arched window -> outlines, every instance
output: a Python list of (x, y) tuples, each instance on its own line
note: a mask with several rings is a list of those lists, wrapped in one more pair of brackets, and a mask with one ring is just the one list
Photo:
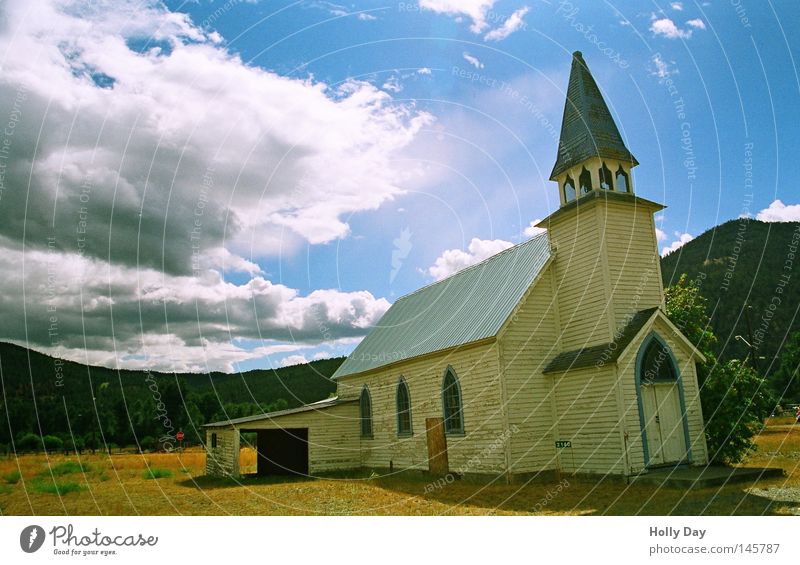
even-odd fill
[(565, 202), (570, 202), (576, 198), (576, 193), (574, 181), (571, 177), (567, 176), (564, 183), (564, 192)]
[(401, 377), (397, 387), (396, 401), (397, 411), (397, 431), (398, 435), (410, 435), (412, 432), (412, 428), (411, 407), (409, 390), (405, 379)]
[(667, 346), (657, 339), (652, 338), (646, 346), (643, 354), (640, 369), (640, 380), (642, 384), (651, 384), (659, 382), (675, 382), (677, 379), (677, 371), (674, 366), (671, 354)]
[(612, 175), (611, 171), (607, 167), (605, 162), (603, 162), (602, 166), (599, 170), (600, 188), (606, 190), (613, 190), (613, 186)]
[(589, 171), (584, 167), (579, 177), (580, 193), (582, 195), (586, 194), (592, 190), (592, 183), (590, 171)]
[(620, 165), (616, 173), (616, 187), (617, 191), (624, 192), (630, 192), (629, 178), (627, 174)]
[(362, 389), (360, 399), (360, 416), (361, 436), (364, 437), (371, 438), (373, 434), (372, 427), (372, 422), (371, 399), (368, 388), (365, 385)]
[(461, 394), (460, 387), (457, 378), (452, 370), (448, 369), (445, 374), (442, 389), (442, 396), (445, 433), (463, 433), (464, 429), (463, 420)]

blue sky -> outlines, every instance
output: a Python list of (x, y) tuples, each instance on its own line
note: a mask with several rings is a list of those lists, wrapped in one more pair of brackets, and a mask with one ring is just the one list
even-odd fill
[[(22, 180), (43, 182), (45, 166), (62, 158), (56, 172), (61, 192), (51, 198), (80, 204), (80, 170), (92, 178), (97, 200), (107, 173), (131, 210), (110, 209), (133, 229), (128, 235), (105, 223), (96, 225), (97, 251), (59, 243), (75, 231), (49, 207), (62, 261), (78, 251), (96, 276), (87, 287), (86, 269), (68, 287), (97, 297), (97, 336), (64, 328), (63, 338), (8, 333), (4, 337), (68, 357), (111, 365), (182, 370), (249, 369), (347, 353), (394, 299), (530, 236), (532, 221), (546, 216), (558, 206), (556, 186), (547, 180), (554, 162), (572, 51), (581, 50), (628, 145), (640, 163), (633, 176), (638, 195), (669, 206), (657, 219), (659, 243), (664, 253), (719, 223), (747, 214), (772, 221), (800, 220), (797, 153), (800, 146), (800, 82), (796, 65), (800, 11), (793, 2), (593, 2), (450, 0), (354, 3), (202, 0), (93, 10), (42, 8), (39, 19), (56, 22), (52, 53), (75, 41), (74, 54), (57, 61), (41, 55), (36, 64), (68, 68), (61, 85), (42, 85), (7, 54), (38, 32), (22, 2), (7, 7), (11, 24), (4, 33), (7, 101), (25, 84), (31, 131), (45, 120), (73, 125), (118, 158), (100, 168), (72, 137), (52, 138), (52, 158), (30, 151), (33, 167)], [(189, 217), (196, 217), (201, 172), (217, 162), (203, 225), (202, 261), (187, 272)], [(35, 247), (45, 236), (27, 225), (2, 236)], [(114, 58), (79, 42), (84, 22), (93, 22), (95, 38)], [(161, 229), (150, 254), (144, 252), (147, 220)], [(146, 282), (120, 292), (115, 277)], [(37, 100), (48, 100), (64, 113), (38, 111)], [(105, 106), (122, 108), (111, 120), (98, 118)], [(38, 281), (22, 278), (18, 284), (29, 296)], [(8, 245), (8, 266), (19, 260), (17, 245)], [(123, 132), (104, 145), (110, 122)], [(134, 262), (125, 241), (140, 242)], [(109, 341), (105, 319), (119, 320)], [(72, 306), (60, 304), (65, 320), (73, 318)], [(161, 187), (169, 201), (152, 200)], [(19, 214), (6, 198), (6, 214)], [(303, 313), (321, 312), (315, 322)]]

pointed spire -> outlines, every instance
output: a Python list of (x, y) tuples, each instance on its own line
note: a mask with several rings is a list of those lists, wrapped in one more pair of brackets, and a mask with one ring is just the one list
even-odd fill
[(554, 180), (562, 172), (591, 157), (604, 157), (630, 163), (632, 167), (639, 163), (626, 147), (608, 108), (579, 50), (574, 52), (563, 117), (557, 159), (550, 178)]

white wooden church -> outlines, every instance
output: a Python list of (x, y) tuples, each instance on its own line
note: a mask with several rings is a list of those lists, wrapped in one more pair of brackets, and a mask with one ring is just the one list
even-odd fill
[(337, 397), (294, 409), (207, 425), (207, 474), (239, 476), (240, 432), (257, 432), (258, 472), (313, 474), (335, 470), (366, 468), (395, 472), (413, 470), (518, 479), (548, 472), (634, 476), (656, 466), (707, 463), (707, 454), (695, 365), (703, 357), (666, 316), (653, 215), (664, 206), (636, 196), (631, 169), (639, 163), (626, 147), (603, 98), (579, 51), (573, 57), (557, 157), (550, 179), (558, 184), (560, 208), (538, 224), (547, 231), (458, 273), (398, 299), (335, 373)]

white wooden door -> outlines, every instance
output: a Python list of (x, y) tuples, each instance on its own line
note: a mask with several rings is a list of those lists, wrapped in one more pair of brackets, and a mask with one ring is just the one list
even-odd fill
[(662, 443), (660, 425), (660, 419), (658, 415), (658, 408), (655, 389), (655, 385), (643, 385), (640, 392), (642, 396), (645, 424), (645, 429), (649, 454), (649, 465), (658, 465), (664, 463), (662, 452)]
[(664, 463), (680, 462), (686, 458), (687, 449), (680, 407), (678, 384), (658, 384), (654, 385), (658, 407), (659, 425), (661, 434), (662, 452)]
[(657, 465), (682, 462), (686, 457), (687, 450), (681, 414), (678, 387), (676, 383), (655, 383), (641, 387), (650, 465)]

